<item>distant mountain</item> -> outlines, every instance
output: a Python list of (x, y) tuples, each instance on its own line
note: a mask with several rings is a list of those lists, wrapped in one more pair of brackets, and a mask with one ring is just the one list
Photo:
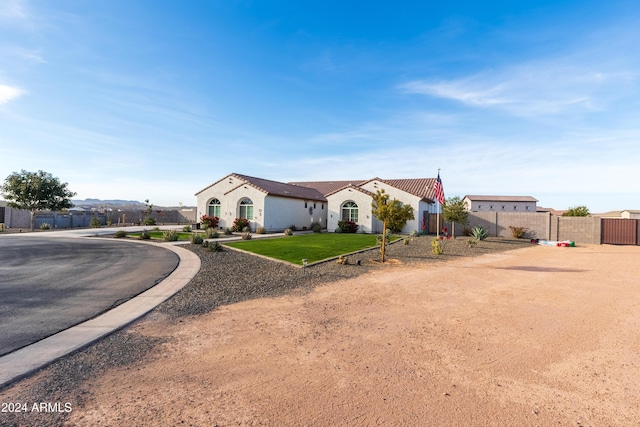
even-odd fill
[(111, 205), (138, 205), (145, 206), (145, 204), (141, 202), (132, 200), (123, 200), (119, 199), (107, 200), (89, 198), (82, 200), (70, 200), (75, 206), (82, 205), (99, 205), (101, 206), (106, 204)]
[[(88, 198), (83, 200), (75, 199), (77, 200), (71, 200), (75, 208), (91, 210), (91, 209), (98, 210), (106, 208), (110, 209), (133, 210), (140, 210), (145, 209), (147, 205), (143, 202), (132, 200), (124, 200), (118, 199), (104, 200), (92, 198)], [(180, 206), (170, 207), (157, 206), (155, 204), (152, 209), (156, 210), (161, 209), (166, 210), (170, 209), (175, 210), (179, 210)], [(182, 206), (182, 208), (191, 208), (188, 206)]]

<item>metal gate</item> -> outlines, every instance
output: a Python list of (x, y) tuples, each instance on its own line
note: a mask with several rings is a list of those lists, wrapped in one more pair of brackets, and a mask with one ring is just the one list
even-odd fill
[(639, 220), (635, 219), (601, 219), (601, 244), (638, 245), (640, 244), (640, 237)]

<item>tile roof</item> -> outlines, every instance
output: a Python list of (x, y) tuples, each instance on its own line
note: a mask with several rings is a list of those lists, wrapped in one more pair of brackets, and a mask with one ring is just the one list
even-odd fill
[(243, 181), (247, 184), (270, 195), (295, 198), (309, 200), (326, 201), (326, 199), (321, 192), (316, 189), (275, 181), (233, 173), (231, 175)]
[(346, 180), (342, 181), (332, 181), (298, 182), (290, 182), (290, 184), (303, 187), (312, 188), (320, 192), (325, 196), (345, 187), (350, 186), (358, 186), (367, 181), (364, 180), (351, 180), (349, 181)]
[(389, 179), (379, 180), (389, 185), (413, 195), (429, 201), (433, 201), (435, 196), (433, 189), (436, 178), (412, 178), (408, 179)]

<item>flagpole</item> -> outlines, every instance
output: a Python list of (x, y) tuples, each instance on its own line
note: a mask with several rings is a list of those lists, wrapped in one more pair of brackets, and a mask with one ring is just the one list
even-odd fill
[[(440, 204), (438, 200), (436, 200), (437, 202), (436, 208), (437, 212), (437, 219), (436, 223), (437, 237), (439, 240), (439, 228), (440, 230), (439, 218)], [(439, 176), (440, 168), (438, 168), (438, 178)]]

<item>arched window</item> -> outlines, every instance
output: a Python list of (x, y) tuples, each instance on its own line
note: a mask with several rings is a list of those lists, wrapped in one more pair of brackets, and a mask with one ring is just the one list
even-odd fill
[(341, 218), (344, 221), (352, 221), (356, 223), (358, 222), (358, 207), (356, 203), (352, 201), (347, 201), (342, 205)]
[(248, 198), (245, 198), (240, 201), (239, 212), (239, 218), (245, 218), (243, 219), (253, 220), (253, 204), (252, 200)]
[(216, 197), (209, 202), (208, 209), (208, 215), (210, 216), (214, 216), (220, 218), (221, 216), (221, 204), (220, 202)]

